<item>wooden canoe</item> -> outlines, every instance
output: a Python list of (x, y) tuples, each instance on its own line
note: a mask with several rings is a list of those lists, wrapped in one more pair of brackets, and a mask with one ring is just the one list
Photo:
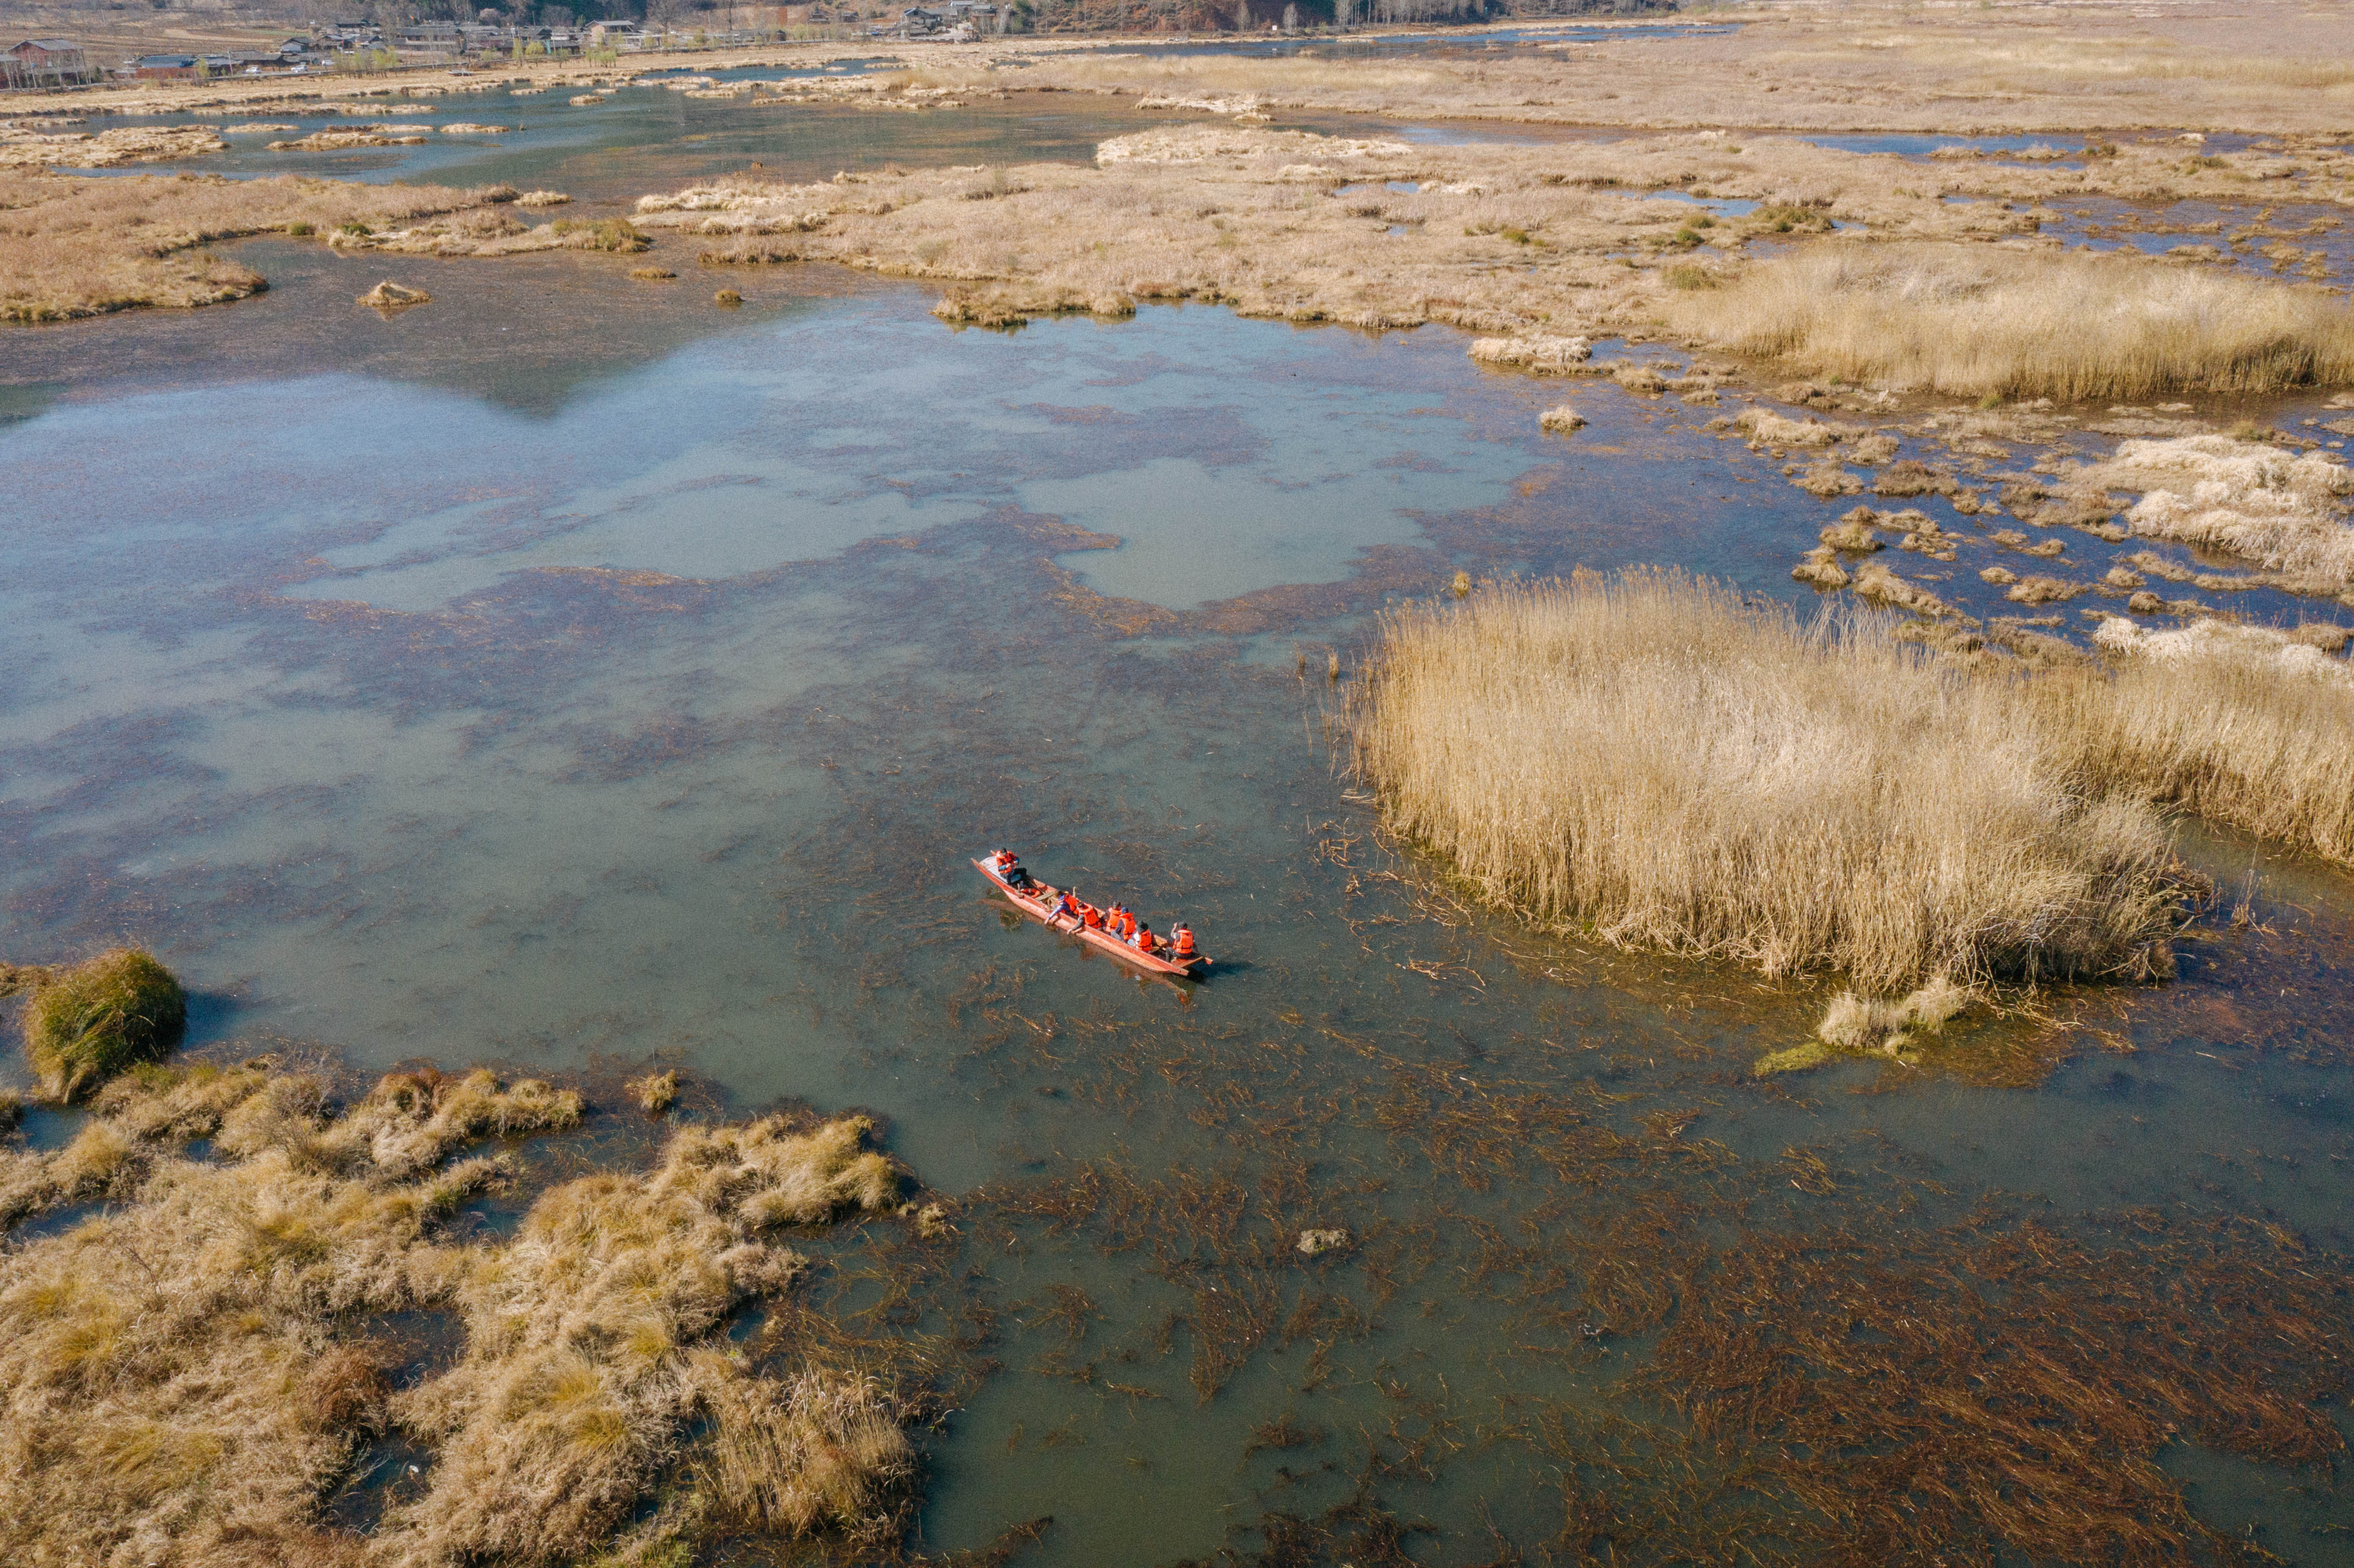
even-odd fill
[(1059, 932), (1069, 935), (1148, 973), (1198, 980), (1205, 975), (1212, 960), (1201, 954), (1183, 961), (1170, 960), (1139, 949), (1100, 929), (1088, 927), (1075, 918), (1055, 916), (1047, 898), (1023, 893), (995, 874), (987, 861), (975, 858), (970, 863), (1023, 913)]

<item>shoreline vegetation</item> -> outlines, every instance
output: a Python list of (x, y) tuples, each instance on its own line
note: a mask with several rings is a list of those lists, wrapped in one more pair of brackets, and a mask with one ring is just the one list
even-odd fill
[[(785, 1300), (817, 1266), (790, 1238), (845, 1220), (896, 1216), (919, 1236), (942, 1234), (941, 1211), (903, 1200), (904, 1172), (868, 1145), (865, 1118), (780, 1116), (675, 1126), (645, 1165), (546, 1180), (509, 1237), (462, 1224), (461, 1210), (517, 1185), (516, 1141), (579, 1127), (582, 1096), (543, 1082), (420, 1069), (390, 1073), (346, 1105), (320, 1073), (261, 1057), (237, 1065), (116, 1061), (71, 1141), (48, 1151), (0, 1146), (0, 1226), (62, 1216), (0, 1250), (0, 1557), (15, 1562), (451, 1565), (683, 1562), (708, 1541), (817, 1538), (886, 1546), (900, 1536), (917, 1463), (904, 1429), (915, 1397), (838, 1353), (769, 1354), (730, 1339), (730, 1325)], [(325, 1507), (388, 1443), (417, 1457), (414, 1483), (394, 1486), (369, 1533), (331, 1527)], [(82, 992), (128, 964), (170, 980), (150, 956), (123, 948), (70, 971), (7, 970), (36, 988), (24, 1029), (38, 1062), (42, 996)], [(449, 1353), (418, 1358), (398, 1324), (444, 1323)]]
[(1728, 958), (1776, 976), (1835, 969), (1869, 998), (1931, 990), (1832, 1030), (1859, 1039), (1952, 1016), (1942, 987), (2168, 976), (2170, 936), (2204, 896), (2203, 879), (2175, 862), (2164, 813), (2190, 813), (2354, 866), (2354, 670), (2296, 633), (2211, 621), (2158, 633), (2112, 616), (2094, 637), (2112, 662), (1989, 672), (1935, 656), (1897, 621), (1866, 612), (1828, 612), (1813, 620), (1671, 570), (1637, 568), (1615, 577), (1483, 585), (1465, 599), (1421, 600), (1387, 613), (1351, 716), (1353, 769), (1376, 791), (1389, 830), (1433, 853), (1487, 904), (1536, 925), (1625, 947)]

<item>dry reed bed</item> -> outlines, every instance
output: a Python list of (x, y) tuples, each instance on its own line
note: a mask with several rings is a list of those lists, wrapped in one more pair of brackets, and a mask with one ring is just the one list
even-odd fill
[(95, 132), (67, 132), (48, 133), (0, 126), (0, 168), (61, 167), (85, 169), (115, 167), (133, 163), (196, 156), (221, 151), (228, 145), (215, 128), (207, 126), (116, 128)]
[[(1746, 266), (1736, 258), (1749, 238), (1826, 229), (1833, 215), (1884, 235), (1955, 239), (1996, 238), (2040, 220), (1984, 203), (1948, 205), (1908, 185), (1905, 164), (1795, 143), (1702, 133), (1606, 147), (1417, 147), (1388, 141), (1201, 123), (1107, 141), (1093, 171), (1054, 164), (842, 176), (824, 185), (726, 180), (641, 199), (639, 223), (695, 237), (708, 263), (820, 260), (953, 284), (941, 315), (993, 326), (1061, 310), (1122, 314), (1141, 299), (1225, 302), (1245, 314), (1381, 327), (1438, 321), (1482, 331), (1553, 334), (1653, 331), (1661, 313), (1676, 330), (1862, 380), (1981, 394), (2126, 397), (2196, 385), (2234, 390), (2345, 378), (2354, 367), (2354, 328), (2343, 305), (2317, 291), (2195, 270), (2178, 262), (1940, 244), (1883, 247), (1826, 243)], [(1733, 195), (1762, 204), (1746, 217), (1718, 219), (1686, 204), (1642, 198), (1649, 188)]]
[(528, 224), (512, 216), (515, 208), (562, 206), (570, 199), (561, 193), (491, 187), (373, 186), (292, 176), (241, 181), (186, 176), (96, 180), (53, 176), (15, 178), (0, 174), (0, 323), (58, 321), (145, 306), (190, 307), (242, 299), (267, 287), (267, 280), (251, 269), (197, 249), (208, 241), (268, 233), (315, 238), (341, 251), (457, 257), (495, 257), (561, 249), (631, 252), (647, 243), (624, 219)]
[[(2121, 655), (2112, 672), (2055, 671), (2030, 684), (2030, 694), (2047, 728), (2073, 747), (2077, 772), (2221, 823), (2294, 846), (2343, 866), (2354, 866), (2354, 673), (2293, 631), (2207, 620), (2152, 633), (2119, 617), (2108, 617), (2094, 632), (2094, 642)], [(2343, 642), (2343, 628), (2321, 628), (2333, 648)]]
[[(2203, 168), (2160, 150), (2133, 149), (2080, 173), (1962, 167), (1930, 189), (1906, 164), (1782, 140), (1700, 132), (1600, 146), (1438, 148), (1197, 124), (1115, 139), (1100, 148), (1097, 170), (1046, 165), (845, 176), (837, 185), (791, 187), (736, 179), (644, 199), (648, 225), (688, 230), (714, 261), (813, 258), (982, 289), (950, 313), (991, 323), (1057, 309), (1127, 310), (1138, 297), (1217, 300), (1255, 313), (1379, 326), (1442, 320), (1483, 330), (1654, 331), (1666, 286), (1736, 278), (1746, 240), (1825, 230), (1834, 217), (1882, 237), (1979, 240), (2030, 234), (2050, 210), (1935, 200), (1940, 189), (2062, 200), (2064, 192), (2148, 192), (2225, 199), (2243, 187), (2232, 171)], [(373, 232), (338, 234), (339, 246), (448, 256), (494, 256), (591, 240), (520, 223), (481, 193), (390, 195), (380, 188), (304, 186), (349, 196), (304, 202), (215, 191), (88, 192), (59, 180), (16, 188), (2, 245), (14, 239), (16, 320), (148, 300), (181, 304), (236, 297), (259, 286), (249, 271), (211, 258), (159, 264), (136, 231), (148, 218), (118, 210), (111, 223), (76, 220), (73, 207), (214, 208), (219, 217), (194, 230), (215, 238), (302, 222), (323, 230), (363, 223)], [(1744, 218), (1715, 218), (1684, 202), (1643, 199), (1651, 189), (1710, 193), (1762, 204)], [(2117, 264), (2120, 286), (2165, 289), (2180, 263)], [(2235, 281), (2213, 288), (2274, 311), (2297, 300)], [(2022, 259), (2004, 263), (2027, 280), (2066, 260)]]
[[(578, 1095), (489, 1075), (393, 1074), (340, 1115), (315, 1079), (252, 1064), (238, 1068), (142, 1068), (101, 1092), (96, 1116), (64, 1150), (0, 1155), (0, 1207), (11, 1214), (104, 1196), (106, 1211), (0, 1254), (0, 1550), (9, 1562), (542, 1563), (570, 1562), (607, 1545), (682, 1454), (698, 1465), (695, 1507), (667, 1509), (631, 1535), (632, 1549), (668, 1560), (696, 1530), (800, 1533), (872, 1530), (911, 1467), (893, 1394), (854, 1366), (812, 1361), (786, 1382), (758, 1376), (727, 1353), (721, 1325), (739, 1302), (787, 1292), (810, 1266), (777, 1231), (894, 1206), (900, 1180), (854, 1118), (805, 1127), (779, 1118), (676, 1132), (652, 1171), (582, 1176), (545, 1192), (510, 1241), (448, 1241), (440, 1231), (471, 1194), (504, 1179), (501, 1158), (450, 1159), (480, 1139), (569, 1127), (582, 1113)], [(319, 1510), (372, 1436), (397, 1431), (438, 1455), (425, 1488), (365, 1538), (324, 1530)], [(449, 1368), (398, 1388), (398, 1353), (366, 1331), (371, 1315), (421, 1308), (461, 1315), (464, 1353)], [(701, 1414), (714, 1435), (689, 1452), (684, 1428)], [(209, 1161), (179, 1152), (194, 1138), (211, 1139)]]
[(2068, 401), (2142, 398), (2187, 390), (2243, 392), (2354, 380), (2354, 313), (2337, 293), (2147, 260), (2136, 255), (2053, 254), (1947, 245), (1819, 245), (1751, 265), (1723, 286), (1680, 294), (1670, 301), (1666, 316), (1676, 327), (1735, 351), (1783, 358), (1814, 374), (1953, 395), (2047, 396)]
[(199, 249), (207, 242), (302, 226), (324, 236), (349, 223), (384, 229), (435, 217), (446, 224), (518, 228), (493, 205), (501, 191), (355, 185), (290, 176), (251, 180), (149, 176), (97, 179), (0, 174), (0, 322), (55, 321), (145, 305), (187, 307), (245, 297), (267, 286), (260, 273)]
[(1621, 945), (1734, 956), (1776, 974), (1820, 967), (1845, 970), (1866, 994), (1892, 995), (1923, 980), (2167, 973), (2167, 939), (2192, 883), (2175, 868), (2157, 810), (2186, 811), (2354, 866), (2354, 673), (2341, 657), (2342, 628), (2286, 631), (2211, 621), (2157, 634), (2109, 617), (2095, 638), (2115, 663), (2051, 661), (2033, 675), (1973, 673), (1926, 656), (1889, 622), (1830, 617), (1810, 625), (1671, 572), (1490, 588), (1458, 609), (1432, 600), (1391, 613), (1355, 715), (1356, 766), (1379, 789), (1390, 825), (1437, 852), (1487, 900), (1547, 927), (1587, 931)]
[(1934, 977), (2044, 979), (2165, 973), (2181, 892), (2160, 822), (2141, 799), (2123, 789), (2084, 788), (2014, 689), (1943, 667), (1874, 619), (1828, 620), (1802, 628), (1790, 614), (1670, 571), (1483, 590), (1460, 607), (1417, 605), (1391, 613), (1356, 718), (1357, 768), (1378, 788), (1391, 826), (1437, 853), (1490, 900), (1547, 927), (1590, 930), (1612, 943), (1734, 958), (1776, 974), (1834, 967), (1880, 994)]
[[(842, 175), (830, 185), (790, 185), (735, 178), (641, 199), (639, 223), (695, 236), (710, 263), (819, 260), (961, 285), (941, 313), (988, 325), (1064, 309), (1120, 314), (1140, 300), (1184, 298), (1225, 302), (1247, 314), (1380, 326), (1440, 321), (1485, 331), (1651, 331), (1677, 265), (1723, 274), (1748, 238), (1827, 229), (1834, 213), (1882, 232), (1952, 238), (1997, 237), (2036, 220), (1985, 204), (1946, 205), (1903, 185), (1903, 164), (1799, 143), (1695, 134), (1608, 147), (1429, 147), (1214, 123), (1118, 137), (1099, 147), (1096, 170), (1052, 164)], [(1648, 189), (1702, 190), (1761, 202), (1753, 215), (1719, 220), (1686, 203), (1642, 198)], [(2174, 280), (2178, 265), (2119, 263), (2119, 282)], [(2029, 255), (2006, 263), (2024, 278), (2069, 262)], [(2262, 284), (2232, 284), (2234, 300), (2261, 298)], [(1689, 261), (1705, 239), (1715, 262)]]

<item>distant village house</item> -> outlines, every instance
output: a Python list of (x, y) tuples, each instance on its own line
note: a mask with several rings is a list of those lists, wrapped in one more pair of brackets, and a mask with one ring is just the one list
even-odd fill
[(91, 68), (83, 46), (71, 40), (58, 38), (25, 39), (0, 54), (0, 89), (38, 89), (78, 85), (100, 79), (100, 73)]

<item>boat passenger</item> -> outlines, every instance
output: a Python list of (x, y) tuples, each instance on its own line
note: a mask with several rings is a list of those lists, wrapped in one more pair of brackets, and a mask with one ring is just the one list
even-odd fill
[(1105, 912), (1091, 904), (1082, 903), (1080, 906), (1082, 918), (1086, 926), (1092, 929), (1101, 929), (1105, 924)]
[(1121, 912), (1122, 927), (1122, 936), (1133, 945), (1139, 929), (1138, 919), (1133, 912), (1123, 908)]
[(1029, 873), (1021, 864), (1018, 858), (1008, 852), (1001, 874), (1011, 885), (1019, 888), (1028, 888), (1035, 885)]
[(1131, 945), (1148, 955), (1156, 955), (1156, 941), (1148, 925), (1140, 925), (1134, 934), (1128, 938)]
[(1182, 962), (1190, 959), (1196, 956), (1194, 938), (1190, 927), (1180, 921), (1175, 927), (1172, 935), (1171, 955), (1176, 961)]
[(1077, 917), (1079, 906), (1070, 891), (1066, 889), (1060, 894), (1051, 912), (1051, 917), (1055, 919)]

